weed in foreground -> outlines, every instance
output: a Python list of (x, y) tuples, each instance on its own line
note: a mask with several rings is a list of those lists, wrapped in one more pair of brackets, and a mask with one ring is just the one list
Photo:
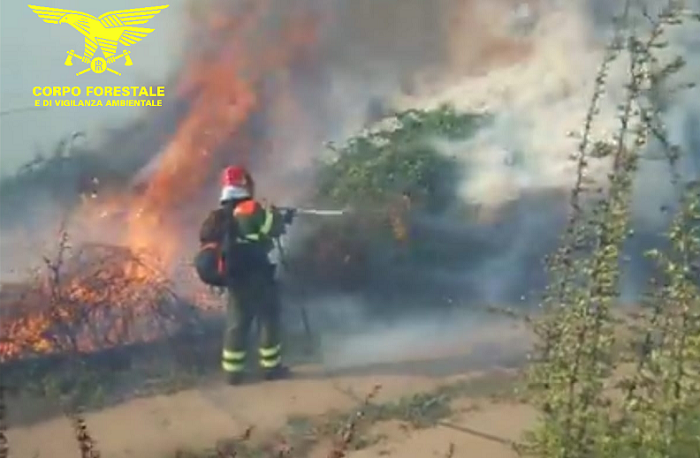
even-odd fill
[[(543, 458), (616, 457), (700, 457), (698, 398), (700, 354), (698, 343), (700, 305), (697, 275), (692, 275), (692, 261), (698, 254), (697, 189), (685, 192), (682, 209), (669, 234), (670, 250), (652, 252), (661, 272), (652, 284), (652, 309), (631, 330), (633, 353), (617, 353), (620, 323), (611, 309), (618, 302), (623, 250), (629, 236), (632, 189), (642, 150), (659, 145), (667, 154), (674, 185), (680, 176), (674, 170), (680, 148), (671, 144), (663, 128), (659, 94), (668, 89), (669, 80), (683, 65), (682, 59), (664, 56), (669, 29), (688, 18), (681, 2), (670, 1), (656, 14), (629, 0), (617, 21), (616, 32), (600, 69), (577, 158), (577, 178), (571, 200), (571, 218), (561, 247), (549, 264), (551, 282), (543, 302), (543, 314), (532, 322), (538, 340), (528, 372), (528, 394), (543, 414), (541, 424), (527, 435), (523, 453)], [(629, 63), (625, 99), (620, 107), (620, 125), (614, 138), (592, 143), (589, 132), (597, 113), (596, 104), (603, 91), (608, 66), (623, 53)], [(607, 183), (584, 183), (587, 167), (594, 160), (611, 164)], [(636, 369), (621, 385), (611, 386), (612, 376), (631, 362)], [(648, 32), (642, 39), (640, 19)]]
[(87, 428), (87, 424), (81, 411), (78, 408), (76, 412), (69, 414), (69, 417), (73, 426), (77, 441), (79, 445), (80, 455), (81, 458), (100, 458), (100, 454), (97, 449), (96, 444), (89, 432)]

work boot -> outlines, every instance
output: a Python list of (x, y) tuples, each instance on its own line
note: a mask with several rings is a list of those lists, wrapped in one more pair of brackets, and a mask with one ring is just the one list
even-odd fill
[(264, 379), (268, 381), (279, 380), (289, 378), (291, 377), (291, 370), (287, 367), (283, 365), (279, 365), (270, 369), (265, 369), (263, 373)]
[(244, 374), (240, 372), (234, 372), (230, 373), (226, 373), (226, 380), (228, 385), (234, 386), (242, 384), (244, 381)]

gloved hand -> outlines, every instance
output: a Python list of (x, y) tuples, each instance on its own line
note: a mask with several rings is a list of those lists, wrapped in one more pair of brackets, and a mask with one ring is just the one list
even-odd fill
[(284, 223), (288, 225), (291, 224), (297, 213), (296, 209), (292, 208), (289, 208), (284, 210), (283, 217)]

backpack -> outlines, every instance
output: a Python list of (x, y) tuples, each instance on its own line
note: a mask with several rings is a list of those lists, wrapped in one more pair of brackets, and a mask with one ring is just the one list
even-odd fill
[(232, 209), (228, 206), (211, 212), (200, 229), (200, 248), (195, 256), (194, 263), (195, 269), (200, 280), (209, 286), (224, 287), (228, 284), (227, 279), (235, 270), (235, 263), (241, 257), (236, 254), (237, 225), (232, 215)]
[(222, 252), (220, 244), (210, 243), (202, 246), (195, 256), (194, 263), (195, 269), (200, 280), (207, 285), (215, 287), (225, 287), (226, 283), (225, 278)]

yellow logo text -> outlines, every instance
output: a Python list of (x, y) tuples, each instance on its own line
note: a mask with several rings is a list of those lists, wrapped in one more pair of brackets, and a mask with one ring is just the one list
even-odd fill
[(89, 86), (84, 89), (78, 86), (37, 86), (32, 89), (32, 93), (36, 97), (35, 106), (51, 107), (100, 106), (162, 106), (162, 100), (136, 100), (114, 99), (110, 100), (92, 99), (85, 100), (65, 99), (55, 100), (51, 98), (71, 96), (78, 97), (84, 95), (88, 97), (165, 97), (165, 86)]

